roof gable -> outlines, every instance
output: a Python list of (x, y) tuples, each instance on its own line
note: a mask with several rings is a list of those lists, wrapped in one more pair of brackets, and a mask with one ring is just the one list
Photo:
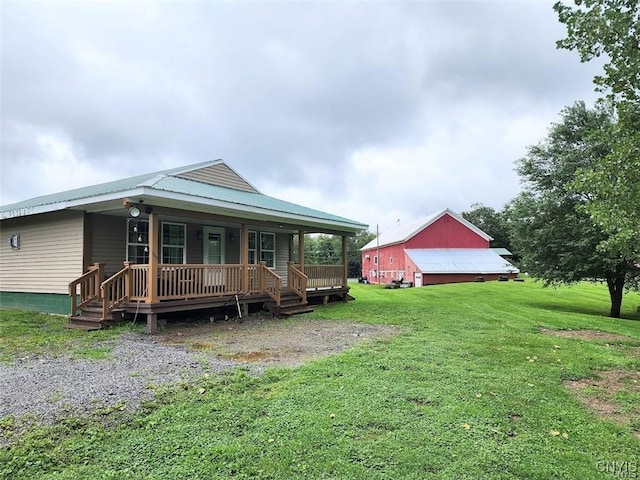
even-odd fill
[(177, 177), (195, 181), (201, 183), (235, 189), (253, 193), (261, 193), (236, 172), (223, 162), (222, 162), (174, 175)]
[(446, 215), (448, 215), (484, 239), (488, 241), (492, 240), (493, 238), (458, 214), (448, 208), (430, 215), (425, 219), (417, 220), (382, 233), (376, 238), (361, 248), (361, 251), (394, 244), (406, 242), (427, 228)]

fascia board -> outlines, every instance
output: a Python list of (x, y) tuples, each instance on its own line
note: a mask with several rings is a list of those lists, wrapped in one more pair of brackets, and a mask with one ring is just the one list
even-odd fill
[[(367, 228), (369, 226), (358, 223), (347, 223), (334, 220), (276, 211), (242, 204), (198, 197), (142, 186), (135, 189), (80, 199), (6, 211), (2, 213), (2, 219), (7, 219), (31, 215), (46, 213), (68, 209), (78, 209), (82, 207), (90, 211), (90, 205), (114, 201), (120, 201), (124, 198), (142, 198), (147, 202), (167, 200), (179, 203), (185, 203), (197, 207), (203, 213), (216, 213), (209, 210), (214, 209), (221, 209), (236, 217), (254, 220), (267, 220), (277, 222), (295, 223), (300, 225), (323, 229), (332, 228), (339, 231), (356, 232)], [(159, 179), (155, 178), (153, 183)]]
[[(79, 207), (89, 207), (93, 204), (102, 203), (112, 201), (121, 201), (122, 198), (129, 197), (138, 197), (144, 195), (144, 188), (137, 189), (121, 192), (117, 192), (61, 202), (21, 208), (2, 212), (2, 219), (8, 219), (70, 209), (79, 209)], [(84, 208), (89, 210), (91, 208)]]
[[(145, 194), (150, 196), (173, 201), (212, 208), (217, 208), (226, 210), (239, 218), (243, 218), (257, 220), (263, 220), (267, 219), (277, 222), (285, 222), (325, 228), (330, 226), (340, 230), (344, 230), (356, 232), (361, 230), (367, 228), (367, 225), (356, 223), (346, 223), (333, 220), (295, 214), (288, 214), (284, 212), (236, 203), (210, 199), (202, 202), (202, 197), (197, 197), (173, 192), (154, 190), (149, 189), (150, 191), (145, 190)], [(206, 208), (202, 213), (208, 213)]]

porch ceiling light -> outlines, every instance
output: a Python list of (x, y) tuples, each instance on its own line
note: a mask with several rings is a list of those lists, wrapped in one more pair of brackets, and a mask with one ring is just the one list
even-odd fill
[(141, 213), (140, 209), (136, 206), (131, 206), (128, 211), (130, 217), (134, 218), (138, 218), (139, 217)]

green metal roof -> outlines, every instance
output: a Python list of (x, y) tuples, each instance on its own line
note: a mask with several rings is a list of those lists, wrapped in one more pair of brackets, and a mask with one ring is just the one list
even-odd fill
[(306, 220), (321, 224), (326, 223), (327, 228), (331, 227), (355, 231), (368, 227), (359, 222), (282, 200), (259, 193), (254, 193), (182, 178), (177, 175), (224, 162), (215, 160), (167, 170), (155, 172), (96, 185), (38, 197), (0, 207), (0, 218), (12, 218), (37, 213), (43, 213), (70, 208), (77, 208), (101, 201), (108, 197), (111, 201), (120, 194), (124, 197), (134, 191), (138, 192), (143, 191), (145, 195), (204, 205), (221, 205), (232, 210), (241, 211), (245, 208), (267, 217), (271, 215), (278, 218), (290, 218), (294, 221)]
[(175, 174), (181, 172), (199, 169), (219, 161), (209, 161), (191, 165), (187, 167), (182, 167), (140, 175), (95, 185), (74, 189), (52, 194), (36, 197), (19, 202), (11, 204), (0, 206), (0, 213), (13, 210), (23, 209), (55, 204), (76, 200), (87, 199), (101, 195), (126, 191), (133, 189), (159, 176)]
[(253, 207), (286, 214), (292, 214), (343, 223), (356, 224), (360, 223), (348, 219), (265, 195), (211, 185), (171, 176), (167, 176), (159, 179), (153, 184), (152, 188), (165, 191), (200, 197), (204, 199), (213, 199), (235, 204), (240, 206)]

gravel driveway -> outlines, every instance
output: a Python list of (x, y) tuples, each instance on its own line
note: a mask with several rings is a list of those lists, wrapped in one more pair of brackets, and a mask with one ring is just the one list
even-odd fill
[[(153, 397), (155, 385), (191, 380), (206, 373), (213, 374), (229, 370), (241, 365), (258, 374), (268, 365), (295, 366), (315, 358), (339, 352), (364, 339), (389, 336), (398, 333), (395, 327), (315, 320), (286, 321), (272, 320), (268, 321), (258, 318), (239, 322), (233, 321), (202, 325), (184, 324), (169, 326), (162, 335), (152, 336), (134, 333), (125, 333), (116, 339), (103, 343), (112, 347), (110, 358), (99, 360), (83, 360), (64, 357), (25, 357), (17, 359), (13, 364), (0, 364), (0, 418), (11, 416), (18, 418), (24, 416), (43, 423), (50, 423), (61, 416), (90, 414), (98, 409), (117, 407), (124, 405), (127, 410), (137, 409), (143, 401)], [(0, 446), (8, 441), (0, 428)]]

